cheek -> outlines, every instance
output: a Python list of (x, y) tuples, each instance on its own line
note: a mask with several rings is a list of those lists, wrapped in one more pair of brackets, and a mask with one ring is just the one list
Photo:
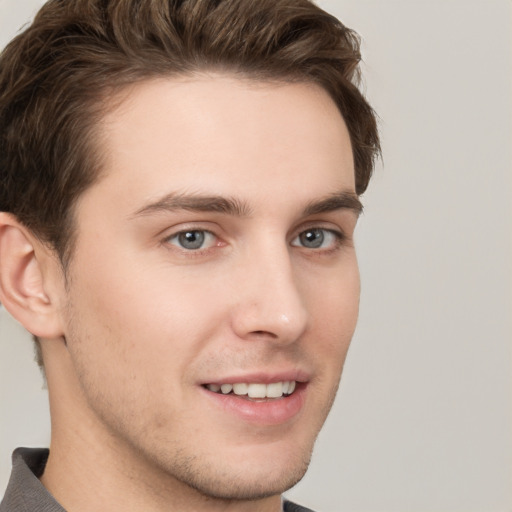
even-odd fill
[(80, 324), (87, 327), (87, 332), (78, 337), (86, 338), (97, 357), (99, 366), (108, 361), (116, 361), (115, 367), (108, 371), (122, 373), (122, 367), (132, 366), (138, 374), (147, 373), (147, 378), (155, 379), (158, 374), (164, 380), (174, 370), (190, 363), (220, 323), (222, 308), (218, 287), (204, 279), (189, 275), (184, 270), (155, 265), (141, 265), (126, 258), (106, 258), (99, 264), (88, 267), (93, 270), (80, 273), (80, 281), (75, 280), (72, 299), (74, 310), (80, 312)]
[(329, 332), (331, 338), (341, 336), (345, 337), (355, 329), (359, 310), (360, 288), (360, 278), (355, 254), (353, 254), (336, 269), (329, 269), (317, 278), (308, 279), (305, 293), (313, 319), (321, 319), (322, 324)]
[(313, 352), (313, 357), (322, 358), (325, 365), (334, 368), (334, 372), (340, 372), (356, 326), (359, 311), (360, 283), (357, 261), (354, 256), (339, 272), (333, 273), (325, 279), (322, 287), (314, 287), (315, 293), (308, 293), (312, 338), (315, 345)]
[[(134, 274), (133, 280), (120, 279), (117, 275), (96, 273), (73, 285), (71, 296), (68, 345), (80, 386), (99, 417), (116, 429), (124, 428), (119, 422), (133, 422), (132, 429), (159, 428), (168, 422), (169, 415), (183, 416), (186, 412), (186, 392), (191, 376), (187, 370), (199, 354), (212, 326), (211, 317), (197, 315), (203, 308), (201, 296), (186, 286), (179, 291), (159, 279), (151, 279), (148, 274)], [(102, 277), (108, 280), (108, 287), (101, 287)]]

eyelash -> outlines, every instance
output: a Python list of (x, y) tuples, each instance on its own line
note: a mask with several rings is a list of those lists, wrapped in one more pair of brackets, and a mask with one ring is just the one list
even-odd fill
[[(299, 232), (292, 240), (290, 244), (291, 246), (314, 251), (321, 254), (328, 254), (337, 250), (343, 245), (347, 238), (343, 232), (319, 226), (312, 226)], [(189, 255), (195, 255), (199, 256), (213, 248), (221, 246), (226, 244), (219, 243), (217, 235), (210, 230), (198, 228), (183, 229), (167, 237), (163, 241), (164, 244), (169, 244), (174, 246), (178, 249)], [(301, 244), (295, 244), (295, 240), (300, 240), (301, 235), (302, 237), (315, 232), (322, 235), (321, 246), (327, 238), (332, 237), (330, 243), (330, 247), (325, 248), (321, 247), (308, 247)], [(200, 245), (196, 248), (188, 248), (183, 246), (179, 239), (184, 236), (200, 233)], [(203, 247), (205, 241), (211, 237), (218, 242), (216, 244), (213, 240), (208, 247)]]

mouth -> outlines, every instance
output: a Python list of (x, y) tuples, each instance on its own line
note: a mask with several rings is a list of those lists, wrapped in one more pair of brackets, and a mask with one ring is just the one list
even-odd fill
[(311, 375), (306, 371), (294, 369), (272, 373), (268, 372), (255, 372), (242, 375), (223, 376), (215, 380), (203, 381), (200, 386), (207, 399), (207, 403), (217, 411), (221, 411), (225, 418), (240, 420), (245, 424), (249, 424), (268, 427), (294, 423), (300, 416), (305, 406), (311, 379)]
[(297, 388), (297, 382), (294, 380), (290, 381), (283, 381), (268, 383), (246, 383), (242, 382), (234, 383), (221, 383), (223, 384), (212, 383), (203, 385), (207, 390), (220, 395), (233, 395), (251, 401), (261, 401), (276, 400), (288, 397), (294, 393)]

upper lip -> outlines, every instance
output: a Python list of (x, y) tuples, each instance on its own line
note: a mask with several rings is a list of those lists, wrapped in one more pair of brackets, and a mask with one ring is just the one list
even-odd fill
[(268, 384), (278, 382), (290, 381), (303, 382), (308, 382), (310, 379), (310, 375), (307, 371), (299, 369), (292, 369), (288, 370), (272, 372), (266, 371), (259, 371), (247, 373), (238, 373), (219, 377), (215, 377), (202, 383), (204, 385), (211, 384), (255, 383), (259, 383)]

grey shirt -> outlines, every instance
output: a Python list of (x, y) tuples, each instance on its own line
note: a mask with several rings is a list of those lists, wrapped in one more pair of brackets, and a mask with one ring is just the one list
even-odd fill
[[(13, 452), (13, 468), (3, 501), (0, 504), (0, 512), (66, 512), (64, 508), (56, 501), (39, 480), (44, 471), (49, 453), (48, 449), (18, 448)], [(311, 510), (295, 504), (287, 500), (283, 500), (283, 512), (312, 512)]]

